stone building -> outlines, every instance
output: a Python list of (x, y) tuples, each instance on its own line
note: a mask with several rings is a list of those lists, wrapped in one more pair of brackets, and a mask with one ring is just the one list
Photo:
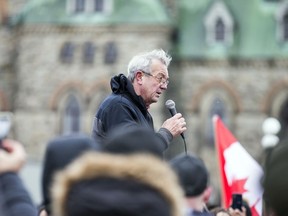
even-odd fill
[[(261, 140), (263, 135), (261, 128), (263, 121), (268, 117), (277, 117), (283, 125), (279, 137), (285, 137), (288, 121), (288, 77), (287, 72), (288, 60), (288, 1), (273, 0), (161, 0), (128, 0), (105, 0), (1, 0), (0, 55), (0, 110), (14, 112), (14, 124), (11, 136), (25, 143), (30, 157), (41, 160), (46, 143), (51, 137), (72, 131), (80, 131), (90, 133), (93, 116), (102, 98), (109, 94), (109, 83), (110, 77), (121, 72), (126, 74), (126, 66), (130, 58), (136, 53), (159, 48), (169, 51), (173, 58), (173, 62), (169, 69), (171, 82), (165, 95), (160, 102), (153, 106), (151, 111), (157, 128), (169, 114), (164, 106), (165, 99), (171, 98), (177, 103), (177, 109), (186, 117), (188, 129), (186, 133), (188, 149), (200, 155), (206, 160), (211, 172), (216, 176), (217, 164), (214, 146), (212, 120), (213, 114), (219, 114), (240, 142), (254, 158), (258, 159), (262, 153)], [(183, 151), (182, 139), (175, 140), (166, 154), (169, 157)], [(214, 177), (213, 184), (217, 185), (218, 178)]]
[[(126, 66), (131, 57), (136, 53), (162, 47), (167, 48), (171, 29), (171, 22), (159, 1), (152, 1), (148, 3), (141, 1), (132, 2), (127, 8), (124, 1), (77, 1), (73, 0), (61, 1), (53, 1), (29, 1), (24, 9), (20, 11), (18, 16), (11, 17), (7, 25), (2, 27), (7, 39), (1, 37), (4, 46), (2, 50), (4, 57), (10, 51), (8, 58), (2, 65), (2, 76), (7, 76), (1, 86), (2, 104), (1, 109), (13, 111), (14, 119), (13, 136), (25, 143), (31, 157), (41, 158), (45, 145), (50, 138), (56, 135), (73, 131), (82, 131), (90, 134), (93, 117), (98, 105), (102, 98), (110, 93), (109, 83), (111, 76), (121, 72), (126, 74)], [(154, 106), (154, 112), (159, 112), (160, 106)], [(130, 12), (132, 8), (142, 8), (138, 11)]]

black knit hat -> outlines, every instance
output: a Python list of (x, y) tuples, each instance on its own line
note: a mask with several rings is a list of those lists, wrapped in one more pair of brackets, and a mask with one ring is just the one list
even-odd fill
[(170, 161), (170, 164), (177, 174), (179, 178), (179, 180), (185, 192), (185, 195), (188, 197), (200, 195), (207, 188), (209, 177), (209, 175), (206, 167), (202, 160), (191, 154), (181, 154), (176, 157)]
[(127, 126), (123, 125), (123, 126), (117, 128), (110, 133), (109, 133), (107, 137), (104, 141), (103, 150), (110, 153), (124, 154), (137, 153), (148, 153), (158, 157), (162, 157), (163, 155), (161, 146), (160, 139), (155, 132), (150, 129), (140, 126), (136, 125), (132, 127)]
[(284, 216), (288, 215), (288, 205), (287, 207), (288, 199), (288, 176), (287, 172), (288, 168), (288, 140), (286, 139), (278, 144), (267, 156), (265, 166), (265, 171), (263, 184), (264, 188), (264, 198), (266, 206), (271, 208), (275, 211), (277, 216)]

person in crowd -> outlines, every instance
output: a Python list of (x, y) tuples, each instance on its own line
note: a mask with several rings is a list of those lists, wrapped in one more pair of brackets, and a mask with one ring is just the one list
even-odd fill
[(231, 208), (231, 207), (227, 209), (220, 207), (216, 207), (210, 210), (210, 212), (213, 214), (211, 215), (220, 216), (252, 216), (248, 214), (247, 213), (247, 209), (246, 205), (245, 208), (243, 205), (241, 212), (239, 209), (235, 209)]
[(218, 216), (230, 216), (232, 215), (228, 212), (230, 211), (226, 209), (221, 207), (216, 207), (214, 208), (209, 211), (213, 214), (211, 215)]
[(76, 133), (75, 134), (65, 135), (60, 136), (53, 139), (49, 142), (46, 148), (44, 159), (43, 167), (42, 180), (42, 191), (43, 201), (41, 206), (39, 210), (41, 216), (51, 215), (51, 195), (50, 193), (51, 187), (55, 173), (63, 169), (70, 163), (82, 154), (87, 151), (93, 150), (98, 151), (100, 150), (100, 146), (96, 143), (94, 141), (90, 136), (84, 134)]
[(208, 185), (209, 181), (209, 174), (207, 169), (203, 161), (199, 158), (188, 152), (187, 154), (181, 154), (176, 156), (176, 157), (169, 161), (171, 166), (178, 176), (180, 184), (185, 192), (187, 207), (186, 206), (187, 214), (185, 215), (192, 216), (211, 216), (211, 214), (206, 207), (206, 203), (208, 202), (212, 190), (210, 186)]
[(288, 216), (288, 195), (287, 197), (288, 191), (288, 176), (287, 172), (288, 168), (288, 140), (284, 138), (278, 145), (274, 147), (268, 155), (265, 161), (264, 174), (263, 184), (264, 192), (264, 214), (262, 215), (269, 216)]
[[(92, 132), (92, 136), (96, 141), (101, 143), (106, 138), (109, 131), (124, 124), (133, 127), (136, 125), (141, 125), (154, 131), (153, 120), (148, 110), (149, 110), (151, 104), (158, 102), (160, 97), (167, 88), (169, 81), (168, 67), (172, 58), (167, 53), (162, 50), (154, 50), (149, 52), (138, 54), (132, 58), (128, 65), (128, 72), (127, 77), (123, 74), (119, 74), (111, 79), (110, 84), (112, 92), (100, 105), (96, 113), (94, 120)], [(178, 113), (165, 121), (157, 133), (163, 151), (167, 148), (172, 139), (182, 133), (186, 130), (186, 124), (185, 120), (180, 113)]]
[(129, 154), (117, 154), (89, 152), (79, 158), (71, 164), (63, 171), (58, 174), (52, 189), (53, 212), (58, 216), (99, 216), (112, 216), (119, 215), (132, 216), (182, 216), (184, 205), (184, 195), (182, 190), (177, 181), (177, 177), (166, 162), (150, 154), (143, 154), (139, 153)]
[(7, 139), (1, 140), (0, 157), (0, 216), (17, 216), (21, 215), (30, 216), (37, 216), (37, 210), (32, 201), (18, 174), (18, 173), (24, 164), (26, 160), (26, 153), (23, 146), (18, 142), (13, 140)]
[(125, 154), (142, 153), (151, 154), (159, 158), (163, 158), (163, 153), (161, 147), (160, 141), (157, 136), (156, 133), (147, 128), (142, 126), (130, 127), (126, 128), (124, 125), (124, 127), (116, 128), (109, 133), (107, 137), (103, 143), (103, 151), (105, 152), (119, 154)]

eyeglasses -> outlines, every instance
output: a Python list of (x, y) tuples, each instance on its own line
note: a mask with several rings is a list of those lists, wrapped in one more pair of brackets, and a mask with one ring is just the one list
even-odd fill
[(165, 78), (163, 74), (159, 73), (161, 74), (158, 74), (155, 76), (149, 73), (142, 71), (140, 71), (146, 75), (150, 76), (156, 79), (159, 84), (164, 85), (164, 84), (168, 86), (169, 82), (169, 80)]

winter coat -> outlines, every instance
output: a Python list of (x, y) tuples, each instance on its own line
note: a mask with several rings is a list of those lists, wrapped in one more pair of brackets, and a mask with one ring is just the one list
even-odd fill
[(19, 176), (16, 173), (8, 172), (0, 175), (0, 215), (3, 216), (17, 216), (21, 215), (30, 216), (36, 216), (37, 214), (37, 210), (32, 201)]

